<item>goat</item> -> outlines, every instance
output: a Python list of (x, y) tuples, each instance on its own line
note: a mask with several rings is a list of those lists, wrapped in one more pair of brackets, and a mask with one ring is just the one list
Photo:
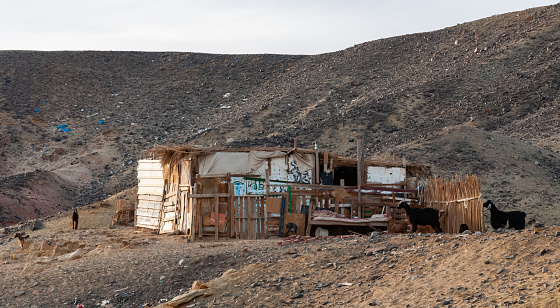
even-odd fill
[(77, 210), (78, 209), (74, 209), (73, 211), (72, 218), (72, 229), (78, 229), (78, 222), (79, 216)]
[(439, 212), (437, 209), (429, 208), (411, 208), (405, 201), (401, 201), (397, 207), (397, 209), (405, 209), (409, 221), (412, 226), (412, 233), (415, 233), (418, 225), (428, 225), (432, 227), (436, 233), (443, 232), (440, 226), (439, 217)]
[(505, 228), (507, 226), (516, 230), (521, 230), (525, 228), (525, 221), (526, 213), (521, 211), (510, 211), (508, 212), (499, 210), (492, 202), (490, 199), (483, 204), (484, 207), (489, 209), (491, 214), (491, 225), (493, 229)]
[(19, 233), (16, 233), (14, 237), (18, 239), (21, 247), (22, 252), (25, 246), (25, 239), (29, 238), (29, 235), (25, 235), (25, 236)]
[(388, 233), (405, 233), (407, 228), (407, 224), (403, 221), (397, 221), (394, 219), (390, 219), (388, 223), (387, 230)]

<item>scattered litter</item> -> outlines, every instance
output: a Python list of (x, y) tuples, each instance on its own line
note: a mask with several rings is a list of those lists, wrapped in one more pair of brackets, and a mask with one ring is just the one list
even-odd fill
[(103, 124), (106, 122), (104, 120), (100, 120), (99, 123), (99, 125)]
[(229, 106), (224, 105), (224, 106), (219, 107), (222, 109), (230, 109), (232, 106), (227, 105)]
[(69, 132), (73, 130), (71, 128), (67, 128), (68, 125), (66, 124), (61, 124), (57, 126), (56, 125), (55, 131), (64, 132)]
[(34, 109), (35, 112), (39, 112), (39, 110), (38, 109)]

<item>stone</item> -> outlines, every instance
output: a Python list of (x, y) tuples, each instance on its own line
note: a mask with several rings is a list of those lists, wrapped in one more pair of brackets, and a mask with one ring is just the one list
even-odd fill
[(130, 298), (130, 295), (126, 293), (122, 292), (120, 292), (116, 294), (115, 297), (122, 300), (125, 300)]
[(299, 290), (289, 298), (294, 299), (295, 299), (303, 297), (303, 290)]

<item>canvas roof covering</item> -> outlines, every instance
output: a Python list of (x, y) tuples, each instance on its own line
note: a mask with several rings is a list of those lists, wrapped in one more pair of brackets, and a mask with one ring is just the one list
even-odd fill
[[(252, 163), (247, 162), (246, 166), (250, 166), (255, 167), (259, 162), (271, 157), (278, 157), (288, 155), (293, 153), (300, 154), (315, 154), (314, 150), (299, 148), (265, 147), (242, 148), (206, 147), (184, 146), (157, 146), (156, 149), (148, 150), (161, 160), (162, 165), (167, 165), (172, 168), (178, 164), (183, 159), (190, 160), (202, 156), (209, 156), (209, 162), (211, 166), (216, 159), (211, 159), (212, 154), (221, 153), (234, 153), (253, 152)], [(416, 163), (391, 160), (373, 159), (364, 159), (365, 166), (402, 167), (406, 165), (407, 171), (415, 175), (422, 177), (428, 177), (431, 173), (430, 166)], [(329, 153), (329, 159), (332, 158), (335, 167), (345, 166), (350, 167), (357, 165), (357, 158), (343, 157), (337, 154)], [(295, 157), (306, 157), (309, 155), (295, 155)], [(307, 162), (308, 166), (312, 166), (312, 162)], [(318, 152), (321, 156), (323, 151)], [(213, 168), (208, 168), (207, 172)], [(227, 161), (223, 163), (229, 164)], [(242, 173), (250, 173), (248, 171)], [(230, 156), (235, 158), (235, 155)]]

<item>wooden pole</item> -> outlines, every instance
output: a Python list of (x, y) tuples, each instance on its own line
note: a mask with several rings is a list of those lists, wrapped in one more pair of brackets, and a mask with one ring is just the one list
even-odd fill
[(219, 238), (219, 197), (216, 196), (215, 199), (215, 217), (214, 221), (215, 225), (215, 240), (218, 240)]
[(357, 143), (357, 178), (358, 198), (358, 203), (362, 202), (361, 201), (361, 194), (362, 176), (362, 155), (361, 153), (362, 149), (362, 145), (360, 140), (358, 140)]
[(235, 223), (234, 227), (235, 231), (235, 235), (236, 239), (240, 239), (240, 227), (239, 214), (238, 216), (239, 210), (239, 197), (234, 197), (234, 223)]
[(228, 205), (229, 203), (228, 209), (230, 221), (230, 226), (229, 233), (230, 231), (230, 236), (232, 239), (235, 235), (235, 220), (234, 199), (235, 197), (234, 192), (234, 184), (231, 180), (231, 176), (229, 179), (228, 187), (230, 195), (228, 199)]
[(315, 147), (314, 145), (315, 153), (315, 184), (320, 184), (320, 169), (319, 154), (317, 144), (315, 141)]
[[(191, 213), (191, 221), (190, 223), (191, 231), (190, 237), (193, 242), (196, 237), (197, 224), (198, 222), (197, 217), (199, 214), (199, 212), (197, 208), (197, 199), (195, 198), (188, 198), (192, 201), (190, 201), (192, 210)], [(197, 193), (197, 188), (198, 184), (196, 183), (195, 182), (194, 187), (192, 193), (195, 194)]]
[[(270, 171), (268, 168), (265, 172), (265, 184), (266, 194), (266, 198), (270, 197), (270, 182), (269, 177), (270, 179)], [(270, 164), (269, 165), (270, 167)]]
[(260, 237), (261, 239), (265, 239), (265, 222), (264, 215), (265, 217), (264, 202), (264, 198), (262, 197), (258, 197), (259, 202), (260, 206), (259, 216), (260, 224)]

